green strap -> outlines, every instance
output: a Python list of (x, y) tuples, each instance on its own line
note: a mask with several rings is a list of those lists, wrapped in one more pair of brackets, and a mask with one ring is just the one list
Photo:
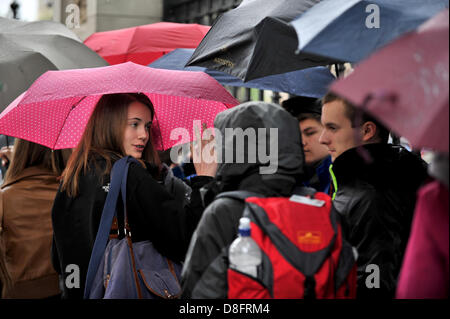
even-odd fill
[(334, 200), (338, 189), (337, 185), (337, 181), (335, 176), (333, 170), (332, 171), (333, 164), (330, 164), (329, 169), (330, 175), (332, 179), (334, 191), (332, 196), (332, 200)]

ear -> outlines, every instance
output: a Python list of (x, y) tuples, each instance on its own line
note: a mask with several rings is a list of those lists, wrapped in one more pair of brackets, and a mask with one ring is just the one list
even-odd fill
[(362, 135), (362, 139), (363, 143), (371, 142), (375, 137), (377, 132), (377, 126), (371, 121), (366, 121), (362, 126), (361, 131)]

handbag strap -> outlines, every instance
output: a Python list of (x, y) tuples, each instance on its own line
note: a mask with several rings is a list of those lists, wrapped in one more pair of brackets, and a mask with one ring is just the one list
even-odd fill
[[(139, 280), (138, 269), (142, 269), (140, 263), (140, 259), (135, 256), (132, 243), (130, 227), (129, 228), (126, 200), (126, 192), (127, 178), (127, 174), (124, 174), (122, 178), (121, 191), (122, 196), (122, 200), (124, 204), (124, 222), (125, 234), (127, 242), (129, 248), (129, 252), (130, 260), (132, 264), (132, 268), (135, 282), (135, 286), (138, 298), (142, 300), (141, 284), (140, 286)], [(167, 263), (169, 270), (178, 283), (178, 278), (173, 265), (172, 261), (166, 257), (164, 257)], [(137, 162), (134, 158), (132, 159)], [(176, 297), (175, 295), (171, 297)]]
[[(129, 258), (131, 262), (131, 266), (133, 273), (134, 282), (138, 298), (142, 300), (142, 294), (137, 269), (140, 269), (139, 260), (135, 256), (132, 243), (130, 227), (129, 228), (128, 219), (126, 199), (127, 177), (128, 174), (123, 174), (122, 178), (121, 189), (122, 199), (124, 207), (123, 211), (124, 213), (124, 229), (125, 237), (127, 242)], [(130, 161), (138, 162), (135, 158), (130, 157)], [(129, 162), (128, 161), (127, 170), (128, 171)]]
[[(89, 298), (91, 287), (97, 272), (98, 267), (104, 254), (107, 244), (110, 230), (114, 216), (118, 216), (116, 210), (119, 193), (124, 179), (125, 181), (125, 187), (122, 187), (122, 198), (126, 198), (126, 177), (128, 172), (129, 164), (132, 162), (137, 162), (137, 160), (129, 156), (126, 156), (115, 162), (111, 171), (110, 185), (107, 197), (103, 208), (102, 215), (90, 259), (86, 279), (84, 294), (84, 299)], [(126, 217), (126, 209), (124, 209), (124, 214)], [(124, 199), (124, 207), (126, 207), (126, 203)]]

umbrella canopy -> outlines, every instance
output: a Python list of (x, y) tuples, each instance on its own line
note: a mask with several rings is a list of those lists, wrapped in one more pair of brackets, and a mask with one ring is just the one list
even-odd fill
[(85, 44), (100, 55), (112, 65), (129, 61), (143, 65), (147, 65), (161, 56), (177, 48), (196, 48), (211, 27), (197, 24), (189, 24), (166, 22), (160, 22), (146, 25), (104, 32), (98, 32), (93, 34), (85, 40)]
[(449, 153), (449, 12), (447, 8), (415, 31), (400, 38), (373, 55), (361, 64), (346, 78), (338, 81), (332, 85), (331, 90), (337, 94), (344, 97), (356, 105), (363, 108), (377, 118), (396, 133), (407, 138), (415, 148), (428, 148)]
[(29, 34), (60, 35), (66, 37), (71, 38), (76, 41), (81, 42), (79, 38), (69, 29), (64, 25), (60, 23), (52, 21), (39, 21), (29, 22), (6, 18), (0, 17), (0, 33), (11, 33), (25, 35)]
[(102, 58), (83, 44), (74, 33), (61, 24), (55, 22), (45, 21), (26, 23), (8, 19), (0, 18), (0, 111), (2, 111), (13, 99), (23, 92), (41, 75), (48, 70), (85, 68), (109, 65)]
[(0, 115), (0, 133), (38, 143), (53, 149), (71, 148), (76, 147), (92, 112), (99, 98), (104, 94), (132, 92), (141, 92), (146, 94), (154, 104), (155, 114), (152, 129), (153, 141), (158, 150), (165, 150), (177, 144), (190, 142), (187, 140), (173, 140), (171, 134), (174, 130), (185, 129), (189, 132), (189, 138), (193, 138), (193, 121), (198, 120), (212, 128), (215, 114), (239, 103), (216, 80), (202, 72), (190, 72), (155, 69), (128, 62), (122, 64), (105, 67), (47, 72), (37, 79), (30, 88), (10, 104)]
[(356, 0), (324, 0), (303, 14), (291, 23), (295, 29), (298, 37), (298, 49), (302, 52), (319, 55), (339, 60), (351, 62), (357, 62), (367, 57), (373, 52), (406, 32), (414, 30), (422, 23), (449, 5), (449, 0)]
[(184, 67), (187, 62), (193, 54), (194, 49), (177, 49), (158, 59), (149, 65), (149, 67), (173, 70), (200, 71), (205, 72), (214, 78), (223, 85), (270, 90), (287, 93), (300, 96), (305, 96), (319, 98), (323, 96), (327, 91), (328, 87), (335, 78), (327, 67), (316, 67), (269, 76), (245, 82), (238, 78), (223, 72), (208, 69), (201, 67)]
[(228, 73), (247, 81), (270, 75), (284, 73), (309, 67), (330, 64), (337, 61), (306, 54), (296, 55), (297, 41), (295, 31), (288, 23), (321, 0), (279, 0), (275, 1), (257, 0), (244, 0), (238, 7), (225, 13), (216, 19), (210, 31), (196, 49), (187, 65), (204, 67)]

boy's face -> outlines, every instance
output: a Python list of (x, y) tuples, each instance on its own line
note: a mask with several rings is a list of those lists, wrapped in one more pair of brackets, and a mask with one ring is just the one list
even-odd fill
[(353, 127), (351, 121), (347, 116), (344, 103), (340, 100), (336, 100), (331, 102), (323, 104), (321, 121), (324, 128), (319, 139), (320, 143), (324, 144), (328, 148), (328, 152), (331, 156), (333, 162), (342, 153), (349, 149), (359, 146), (362, 142), (358, 143), (357, 136), (358, 132), (354, 131), (358, 129)]
[(319, 142), (319, 138), (323, 129), (322, 124), (317, 120), (312, 118), (308, 118), (303, 120), (299, 123), (302, 139), (303, 148), (305, 157), (305, 161), (307, 165), (310, 165), (325, 158), (328, 155), (328, 151), (327, 147)]

